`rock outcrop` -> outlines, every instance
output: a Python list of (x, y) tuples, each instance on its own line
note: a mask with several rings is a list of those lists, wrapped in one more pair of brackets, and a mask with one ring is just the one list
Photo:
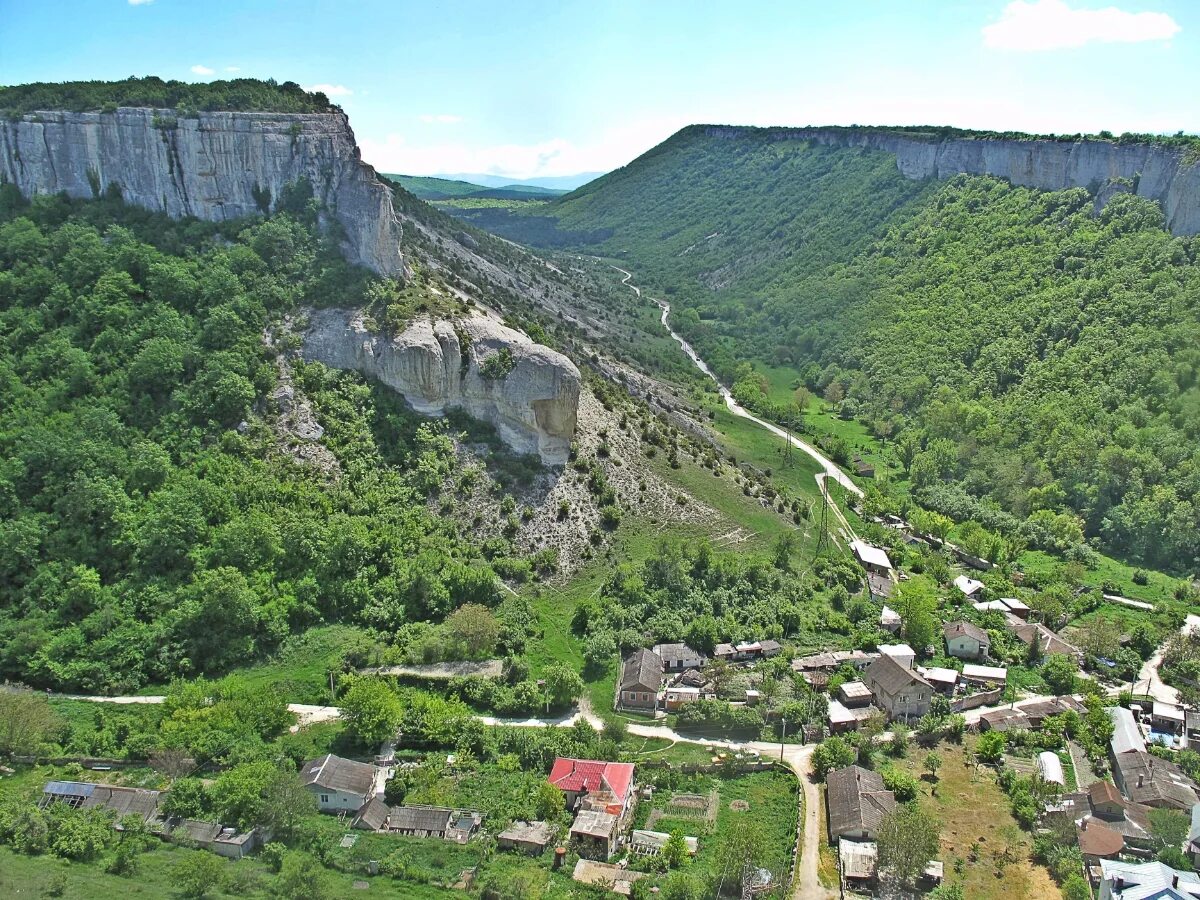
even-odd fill
[[(399, 335), (389, 336), (369, 331), (359, 310), (328, 309), (312, 311), (303, 342), (302, 356), (336, 368), (357, 370), (400, 392), (416, 411), (437, 416), (454, 407), (495, 426), (504, 442), (520, 453), (537, 453), (546, 465), (565, 465), (575, 432), (581, 380), (579, 371), (567, 357), (484, 315), (474, 315), (455, 321), (416, 319)], [(486, 360), (500, 353), (508, 364), (485, 364)]]
[(65, 192), (73, 198), (90, 198), (117, 184), (126, 202), (179, 217), (190, 215), (217, 222), (261, 212), (278, 200), (284, 187), (307, 177), (316, 196), (342, 228), (347, 258), (382, 274), (400, 274), (405, 266), (400, 251), (401, 225), (387, 187), (377, 179), (373, 169), (362, 162), (346, 115), (339, 111), (316, 114), (229, 112), (205, 112), (193, 117), (178, 117), (176, 111), (121, 107), (114, 112), (40, 111), (13, 121), (0, 121), (0, 178), (15, 184), (25, 195)]
[[(1105, 198), (1126, 189), (1161, 204), (1168, 229), (1175, 235), (1200, 234), (1200, 160), (1183, 150), (1149, 143), (1118, 143), (1097, 139), (1087, 140), (1018, 139), (957, 137), (927, 140), (882, 128), (803, 128), (799, 129), (763, 129), (756, 132), (779, 140), (808, 140), (820, 145), (859, 147), (894, 154), (899, 171), (909, 179), (947, 178), (957, 174), (988, 175), (1004, 178), (1014, 185), (1045, 190), (1085, 187)], [(708, 125), (704, 133), (716, 137), (737, 137), (750, 132), (746, 129)]]

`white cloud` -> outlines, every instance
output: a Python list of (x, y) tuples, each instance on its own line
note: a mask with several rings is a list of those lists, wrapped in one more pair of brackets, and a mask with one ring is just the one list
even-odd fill
[(230, 66), (224, 67), (224, 71), (228, 73), (236, 73), (241, 71), (240, 66)]
[(537, 143), (473, 146), (462, 143), (412, 143), (400, 134), (389, 134), (382, 140), (359, 136), (363, 159), (382, 172), (425, 175), (453, 172), (471, 172), (492, 174), (518, 180), (535, 177), (566, 175), (592, 171), (607, 171), (625, 164), (669, 136), (688, 122), (678, 117), (656, 118), (642, 122), (632, 122), (607, 130), (587, 145), (579, 145), (561, 137)]
[(1157, 12), (1134, 13), (1111, 7), (1100, 9), (1075, 9), (1062, 0), (1015, 0), (1005, 7), (999, 20), (982, 28), (985, 46), (998, 49), (1020, 51), (1038, 51), (1081, 47), (1089, 43), (1129, 43), (1169, 40), (1182, 29), (1169, 14)]
[(430, 124), (456, 124), (463, 121), (461, 116), (449, 114), (424, 114), (419, 116), (419, 120), (423, 123)]
[(148, 5), (154, 2), (154, 0), (128, 0), (129, 5), (134, 6)]
[(322, 83), (309, 86), (305, 88), (309, 92), (322, 92), (328, 97), (340, 97), (353, 95), (353, 91), (343, 85), (326, 84)]
[(209, 67), (202, 65), (193, 65), (190, 70), (193, 74), (201, 76), (210, 76), (215, 74), (215, 70)]

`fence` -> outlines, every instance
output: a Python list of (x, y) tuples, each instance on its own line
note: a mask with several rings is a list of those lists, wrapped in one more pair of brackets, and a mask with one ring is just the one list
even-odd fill
[(1001, 699), (1004, 689), (999, 688), (989, 691), (981, 692), (953, 700), (950, 708), (955, 712), (961, 712), (996, 703)]

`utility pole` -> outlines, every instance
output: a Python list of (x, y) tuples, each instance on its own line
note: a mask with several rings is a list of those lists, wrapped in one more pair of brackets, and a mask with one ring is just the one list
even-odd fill
[(780, 761), (782, 762), (784, 758), (784, 742), (786, 738), (787, 719), (783, 716), (782, 721), (782, 725), (780, 747)]

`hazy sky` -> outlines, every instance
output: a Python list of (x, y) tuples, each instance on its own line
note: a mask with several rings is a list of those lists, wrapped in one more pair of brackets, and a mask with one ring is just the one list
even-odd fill
[(1052, 0), (842, 0), (774, 2), (699, 0), (497, 2), (280, 0), (0, 0), (0, 84), (155, 74), (165, 78), (200, 80), (246, 75), (320, 86), (348, 111), (366, 160), (384, 171), (420, 174), (472, 171), (526, 177), (611, 169), (624, 164), (686, 124), (702, 122), (766, 125), (849, 124), (936, 124), (1031, 131), (1200, 131), (1200, 2), (1191, 0)]

